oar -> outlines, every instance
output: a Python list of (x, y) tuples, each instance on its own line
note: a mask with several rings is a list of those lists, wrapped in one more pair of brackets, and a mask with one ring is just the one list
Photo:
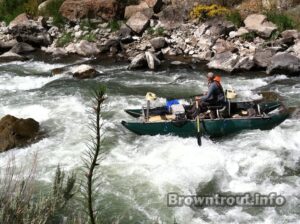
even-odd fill
[(203, 145), (202, 144), (201, 135), (203, 134), (201, 134), (200, 119), (199, 107), (199, 103), (197, 99), (196, 101), (197, 117), (197, 141), (199, 146)]

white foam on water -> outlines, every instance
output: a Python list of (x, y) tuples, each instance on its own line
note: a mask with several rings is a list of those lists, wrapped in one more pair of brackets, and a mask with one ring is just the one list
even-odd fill
[[(114, 139), (114, 143), (102, 164), (108, 170), (113, 170), (108, 176), (112, 175), (114, 183), (125, 183), (122, 187), (129, 190), (128, 200), (138, 211), (155, 220), (157, 214), (161, 214), (160, 206), (172, 211), (178, 222), (195, 224), (210, 223), (268, 223), (283, 222), (285, 218), (290, 221), (299, 218), (299, 214), (286, 212), (281, 216), (274, 208), (266, 208), (254, 216), (238, 207), (230, 208), (220, 211), (214, 208), (206, 208), (198, 210), (194, 210), (188, 207), (176, 208), (166, 208), (166, 194), (173, 191), (183, 194), (194, 195), (199, 185), (204, 186), (213, 180), (217, 180), (216, 187), (223, 192), (233, 192), (237, 193), (256, 192), (267, 194), (271, 192), (276, 192), (287, 196), (291, 205), (297, 205), (300, 185), (300, 178), (295, 175), (293, 181), (274, 182), (272, 176), (279, 178), (284, 174), (286, 166), (292, 169), (297, 169), (297, 162), (300, 157), (299, 142), (300, 130), (299, 121), (289, 120), (271, 131), (247, 131), (215, 142), (203, 137), (203, 147), (198, 147), (196, 138), (179, 138), (171, 136), (137, 136), (124, 129), (120, 124), (120, 120), (130, 120), (134, 119), (121, 110), (129, 108), (140, 108), (145, 102), (145, 97), (132, 95), (126, 96), (114, 95), (108, 99), (104, 107), (105, 113), (112, 112), (110, 119), (104, 119), (105, 127), (108, 137)], [(80, 94), (65, 96), (58, 93), (54, 96), (41, 96), (34, 92), (31, 98), (27, 98), (18, 105), (8, 105), (0, 108), (0, 115), (9, 114), (19, 117), (31, 117), (37, 120), (47, 132), (47, 137), (27, 147), (9, 151), (15, 154), (18, 164), (26, 163), (30, 154), (39, 153), (39, 173), (42, 180), (50, 180), (58, 163), (66, 170), (72, 170), (82, 164), (80, 157), (86, 148), (85, 144), (89, 138), (90, 131), (87, 126), (89, 122), (88, 107), (91, 102), (86, 102)], [(235, 89), (240, 90), (254, 89), (268, 84), (272, 80), (260, 79), (230, 78), (225, 79), (222, 83), (232, 84)], [(149, 196), (146, 200), (138, 200), (140, 194), (131, 189), (142, 183), (147, 183), (147, 187), (142, 194), (148, 196), (149, 192), (155, 191), (161, 201)], [(11, 84), (13, 90), (27, 90), (18, 87), (20, 80), (14, 81), (15, 76), (9, 76), (6, 81)], [(5, 164), (9, 157), (9, 152), (0, 154), (0, 164)], [(113, 185), (103, 191), (122, 197), (126, 196), (120, 191), (111, 192)], [(159, 97), (156, 103), (163, 105), (166, 100)], [(30, 76), (26, 82), (34, 81), (37, 77)], [(46, 84), (41, 83), (32, 87), (39, 88)]]
[(3, 91), (9, 91), (13, 92), (21, 90), (26, 90), (37, 89), (42, 87), (48, 83), (49, 83), (55, 80), (62, 78), (62, 76), (51, 76), (47, 77), (35, 76), (16, 76), (9, 74), (5, 74), (0, 76), (0, 92)]

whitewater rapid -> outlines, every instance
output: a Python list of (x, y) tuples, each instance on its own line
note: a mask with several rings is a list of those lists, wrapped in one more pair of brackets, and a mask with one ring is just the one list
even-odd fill
[[(186, 97), (206, 90), (205, 70), (179, 68), (156, 72), (128, 71), (125, 64), (113, 64), (99, 63), (96, 68), (104, 74), (93, 80), (76, 80), (67, 76), (50, 76), (50, 70), (62, 66), (63, 64), (35, 61), (0, 65), (0, 117), (9, 114), (24, 118), (31, 117), (39, 122), (46, 137), (31, 146), (11, 150), (0, 155), (0, 162), (2, 170), (12, 154), (16, 159), (16, 164), (26, 164), (36, 152), (38, 156), (38, 178), (49, 182), (58, 163), (68, 172), (82, 166), (81, 158), (91, 133), (88, 125), (90, 120), (89, 109), (91, 105), (90, 89), (100, 84), (106, 84), (108, 98), (104, 106), (103, 117), (107, 155), (102, 163), (103, 183), (99, 197), (105, 203), (110, 203), (111, 207), (105, 213), (108, 221), (110, 216), (125, 214), (125, 218), (119, 223), (152, 223), (156, 220), (160, 223), (173, 223), (175, 218), (178, 223), (200, 224), (205, 223), (297, 223), (300, 218), (300, 181), (299, 174), (300, 142), (300, 121), (296, 118), (291, 118), (273, 130), (267, 131), (253, 130), (217, 140), (203, 139), (203, 146), (199, 148), (194, 138), (183, 139), (171, 136), (137, 136), (121, 127), (120, 121), (133, 119), (122, 111), (127, 108), (139, 108), (145, 103), (144, 98), (147, 91), (155, 92), (159, 97), (157, 104), (162, 104), (165, 97), (176, 94)], [(166, 196), (170, 191), (186, 195), (194, 195), (208, 186), (215, 191), (237, 193), (255, 192), (265, 194), (273, 192), (286, 196), (287, 202), (282, 208), (253, 208), (235, 207), (194, 209), (189, 207), (168, 208)], [(252, 73), (245, 75), (224, 75), (222, 81), (225, 88), (233, 87), (242, 99), (256, 99), (261, 97), (257, 90), (271, 90), (280, 94), (289, 106), (300, 107), (300, 78), (281, 75), (269, 77)]]

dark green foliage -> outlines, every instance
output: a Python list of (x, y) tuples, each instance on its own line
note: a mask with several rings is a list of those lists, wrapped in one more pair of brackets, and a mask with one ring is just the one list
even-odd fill
[(58, 38), (56, 45), (58, 47), (62, 47), (69, 43), (73, 41), (74, 38), (73, 38), (71, 33), (66, 32), (64, 33), (63, 33), (61, 37)]
[(114, 32), (120, 29), (120, 25), (118, 21), (117, 20), (113, 20), (108, 23), (108, 28), (110, 28), (112, 32)]
[(156, 29), (151, 27), (147, 29), (148, 34), (152, 35), (153, 36), (164, 36), (165, 32), (165, 29), (163, 27), (159, 27)]
[(80, 22), (80, 26), (81, 30), (86, 30), (90, 31), (97, 28), (97, 24), (93, 23), (92, 23), (90, 19), (82, 19)]
[(288, 29), (292, 29), (295, 28), (296, 24), (293, 19), (284, 13), (283, 12), (273, 11), (269, 11), (265, 13), (267, 17), (267, 19), (277, 25), (279, 31), (281, 32)]
[(87, 33), (89, 34), (84, 35), (81, 37), (80, 38), (81, 40), (85, 40), (91, 42), (95, 42), (96, 40), (96, 35), (92, 33)]
[(27, 0), (1, 0), (0, 3), (0, 20), (5, 22), (8, 23), (14, 19), (15, 17), (24, 12), (25, 12), (24, 5), (25, 4), (29, 1)]
[(256, 35), (254, 32), (250, 32), (248, 33), (247, 33), (241, 36), (241, 37), (243, 40), (251, 42), (255, 39)]
[(62, 15), (60, 14), (59, 9), (62, 4), (65, 1), (63, 0), (54, 0), (47, 4), (47, 5), (44, 12), (41, 13), (46, 16), (49, 16), (53, 17), (53, 24), (58, 26), (64, 23), (64, 19)]
[(243, 26), (243, 20), (240, 14), (237, 10), (233, 10), (235, 11), (231, 11), (226, 17), (227, 20), (231, 22), (238, 28), (242, 26)]

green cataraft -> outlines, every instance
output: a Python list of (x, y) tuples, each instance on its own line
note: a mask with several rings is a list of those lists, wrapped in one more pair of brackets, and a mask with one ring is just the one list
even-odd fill
[[(226, 114), (223, 109), (215, 109), (216, 116), (212, 118), (210, 115), (213, 109), (205, 117), (201, 119), (201, 126), (202, 134), (212, 137), (219, 137), (245, 130), (250, 130), (254, 129), (267, 130), (274, 128), (288, 118), (289, 114), (285, 107), (279, 102), (260, 103), (248, 102), (231, 102), (227, 107)], [(122, 125), (126, 127), (129, 130), (139, 135), (169, 135), (169, 134), (182, 137), (197, 137), (197, 124), (196, 120), (190, 119), (174, 116), (171, 115), (165, 107), (159, 107), (147, 111), (149, 118), (144, 119), (146, 112), (146, 110), (141, 109), (125, 110), (127, 113), (136, 118), (140, 118), (140, 121), (132, 122), (128, 122), (122, 121)], [(231, 109), (228, 111), (228, 107)]]

